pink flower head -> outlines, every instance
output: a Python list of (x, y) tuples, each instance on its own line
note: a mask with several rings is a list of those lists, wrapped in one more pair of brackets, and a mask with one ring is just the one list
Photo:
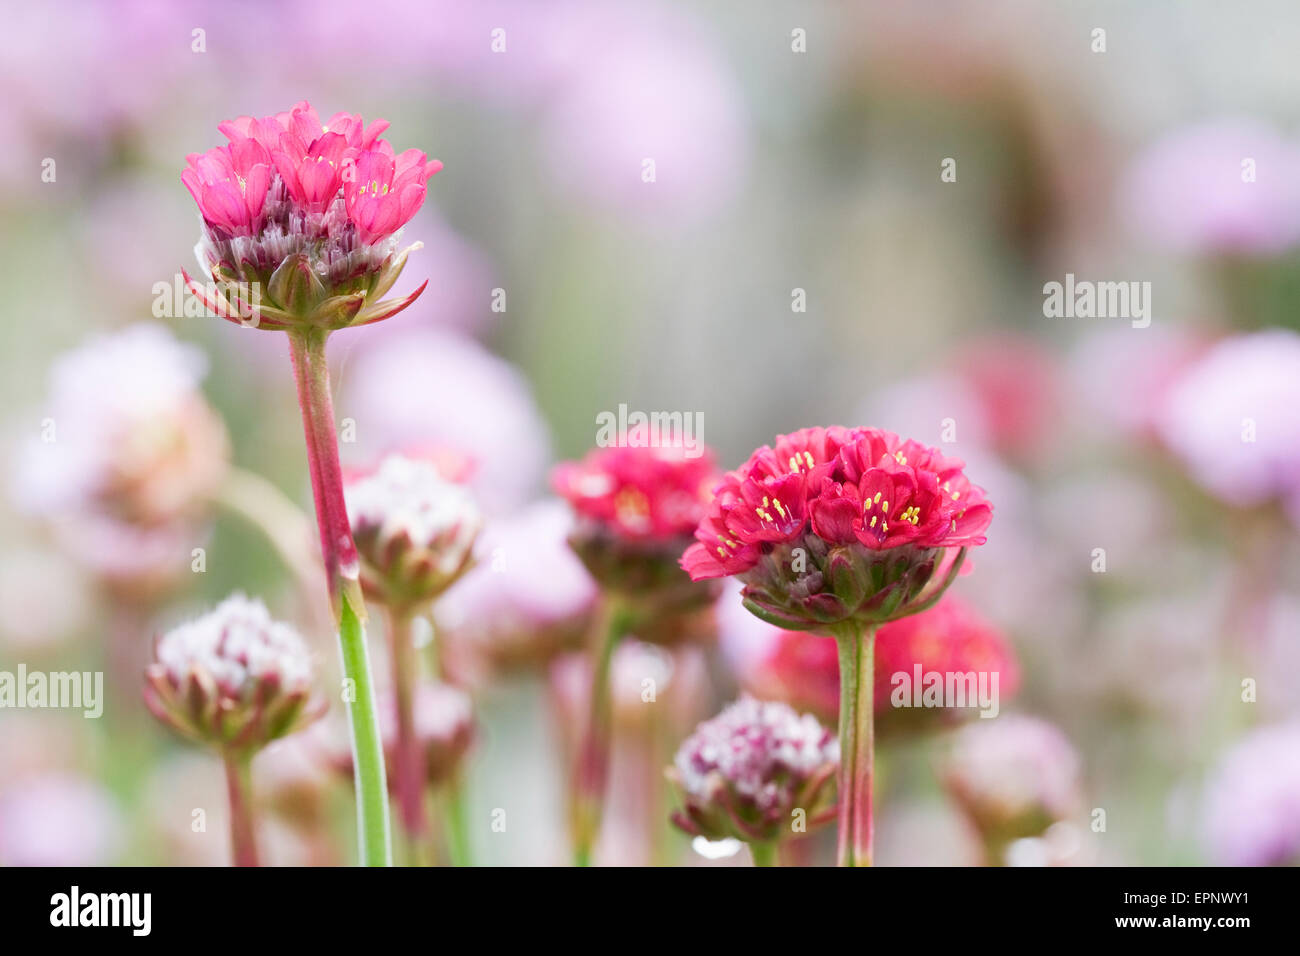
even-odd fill
[(1300, 157), (1300, 148), (1268, 125), (1249, 119), (1219, 119), (1176, 130), (1141, 153), (1127, 174), (1119, 195), (1124, 211), (1135, 228), (1162, 245), (1177, 251), (1205, 255), (1274, 256), (1294, 246), (1300, 239), (1300, 185), (1293, 174)]
[(262, 228), (264, 207), (273, 172), (269, 153), (254, 140), (244, 140), (237, 146), (215, 147), (202, 154), (191, 154), (187, 159), (188, 167), (182, 173), (182, 181), (195, 200), (206, 223), (228, 236), (251, 236)]
[(614, 446), (595, 449), (581, 461), (560, 464), (553, 473), (553, 488), (571, 504), (579, 521), (569, 541), (600, 586), (627, 595), (654, 596), (658, 609), (696, 610), (711, 601), (716, 589), (698, 587), (679, 569), (677, 558), (697, 523), (701, 520), (716, 473), (712, 452), (701, 447), (693, 454), (682, 443), (652, 446), (641, 431), (624, 434)]
[(957, 732), (942, 768), (942, 779), (948, 791), (989, 847), (1002, 847), (1017, 839), (1039, 836), (1053, 823), (1068, 818), (1082, 803), (1081, 761), (1077, 752), (1063, 732), (1044, 720), (1020, 714), (1005, 714), (994, 720), (978, 720)]
[(829, 821), (835, 812), (835, 777), (841, 754), (836, 736), (811, 715), (800, 715), (784, 703), (760, 701), (746, 697), (729, 706), (715, 717), (700, 724), (679, 749), (668, 775), (681, 795), (683, 810), (673, 814), (673, 822), (685, 831), (712, 839), (735, 838), (747, 841), (773, 841), (789, 833), (793, 810), (803, 808), (809, 827)]
[[(742, 467), (726, 475), (681, 562), (694, 581), (736, 575), (745, 585), (745, 605), (771, 623), (790, 629), (820, 629), (857, 617), (875, 624), (920, 609), (917, 601), (935, 599), (956, 572), (957, 550), (982, 543), (993, 512), (981, 489), (967, 481), (961, 460), (947, 458), (936, 450), (879, 429), (830, 427), (802, 429), (756, 451)], [(937, 590), (926, 591), (927, 585), (941, 582)]]
[(273, 620), (263, 603), (236, 593), (205, 615), (172, 629), (156, 642), (153, 662), (146, 671), (144, 699), (154, 716), (188, 738), (214, 746), (225, 753), (253, 753), (270, 741), (302, 729), (324, 712), (324, 701), (313, 697), (313, 670), (310, 652), (300, 635), (289, 625)]
[(377, 242), (401, 228), (423, 204), (428, 179), (443, 167), (439, 161), (429, 161), (423, 152), (412, 148), (393, 158), (390, 150), (364, 150), (352, 157), (352, 172), (344, 178), (344, 195), (348, 214), (365, 242)]
[(556, 468), (552, 477), (555, 490), (571, 503), (579, 517), (596, 523), (618, 536), (641, 541), (660, 541), (691, 535), (704, 514), (717, 473), (712, 451), (703, 448), (701, 454), (693, 458), (680, 446), (643, 447), (632, 432), (613, 447), (593, 449), (581, 462), (565, 462)]
[(305, 100), (286, 112), (261, 118), (244, 116), (218, 124), (229, 144), (190, 157), (181, 179), (197, 201), (207, 228), (198, 256), (218, 287), (216, 293), (187, 278), (191, 289), (214, 313), (238, 322), (256, 315), (256, 326), (282, 330), (301, 324), (334, 329), (386, 319), (410, 304), (424, 287), (402, 300), (375, 301), (393, 286), (412, 247), (399, 252), (394, 237), (422, 205), (428, 180), (442, 165), (414, 148), (399, 155), (380, 136), (389, 126), (383, 119), (366, 126), (360, 115), (339, 113), (324, 124)]

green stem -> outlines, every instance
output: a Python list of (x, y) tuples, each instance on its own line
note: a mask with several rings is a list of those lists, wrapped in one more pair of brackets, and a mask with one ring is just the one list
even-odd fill
[(448, 853), (451, 865), (457, 867), (468, 867), (473, 865), (466, 815), (465, 798), (465, 784), (461, 774), (457, 774), (445, 784), (444, 805)]
[(574, 864), (581, 867), (591, 865), (593, 848), (598, 836), (603, 813), (604, 795), (608, 776), (612, 735), (610, 672), (613, 653), (628, 629), (628, 613), (615, 598), (606, 597), (603, 611), (593, 634), (591, 679), (587, 717), (577, 752), (573, 781), (572, 826)]
[(223, 755), (229, 804), (233, 864), (238, 867), (257, 867), (259, 863), (252, 799), (251, 774), (251, 753), (233, 753)]
[(777, 844), (773, 842), (754, 842), (749, 844), (752, 858), (755, 867), (773, 867), (778, 866), (777, 857)]
[(344, 678), (349, 681), (353, 692), (348, 701), (348, 714), (355, 768), (354, 777), (358, 808), (360, 859), (365, 866), (388, 866), (392, 865), (388, 797), (384, 757), (364, 629), (360, 618), (352, 607), (350, 595), (345, 592), (342, 597), (342, 612), (339, 632)]
[(873, 817), (872, 794), (874, 771), (874, 741), (873, 712), (875, 628), (868, 628), (862, 631), (847, 627), (835, 634), (839, 650), (840, 688), (839, 734), (841, 761), (838, 784), (839, 823), (837, 859), (839, 866), (872, 866), (873, 838)]
[(366, 614), (360, 586), (358, 557), (347, 516), (326, 353), (327, 331), (319, 329), (296, 329), (287, 333), (303, 424), (309, 468), (331, 607), (337, 621), (344, 676), (353, 691), (346, 698), (352, 741), (359, 824), (360, 858), (365, 865), (391, 866), (391, 845), (387, 780), (364, 629)]

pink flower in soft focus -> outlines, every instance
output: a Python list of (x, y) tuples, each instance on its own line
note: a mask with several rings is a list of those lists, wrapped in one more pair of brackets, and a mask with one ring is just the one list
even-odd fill
[(1007, 713), (992, 720), (978, 720), (957, 731), (942, 767), (942, 778), (947, 789), (988, 846), (1000, 848), (1017, 839), (1039, 836), (1053, 823), (1068, 818), (1082, 804), (1081, 761), (1070, 741), (1058, 728), (1039, 718)]
[(187, 738), (210, 745), (228, 754), (251, 754), (271, 741), (302, 729), (324, 712), (324, 700), (313, 699), (313, 670), (310, 652), (300, 635), (289, 625), (273, 620), (262, 602), (234, 593), (209, 613), (166, 632), (155, 644), (154, 661), (146, 671), (144, 699), (154, 716)]
[(192, 154), (187, 157), (188, 168), (182, 172), (181, 179), (195, 200), (206, 222), (232, 236), (250, 236), (262, 227), (263, 211), (272, 173), (271, 158), (263, 147), (251, 140), (245, 140), (242, 148), (216, 147), (201, 154)]
[(1250, 506), (1276, 499), (1300, 501), (1300, 379), (1300, 335), (1288, 330), (1274, 329), (1230, 338), (1216, 345), (1189, 367), (1170, 389), (1158, 420), (1159, 435), (1168, 447), (1185, 462), (1194, 479), (1230, 506)]
[[(691, 452), (677, 434), (657, 445), (649, 442), (649, 430), (635, 429), (619, 437), (615, 445), (594, 449), (580, 461), (563, 463), (553, 470), (553, 488), (571, 504), (578, 518), (570, 544), (602, 588), (646, 604), (646, 609), (665, 622), (709, 605), (716, 590), (695, 584), (679, 567), (678, 558), (705, 509), (716, 474), (712, 451), (700, 446)], [(661, 638), (642, 627), (639, 636), (648, 640)], [(665, 632), (662, 639), (674, 639)]]
[(833, 819), (835, 804), (835, 779), (841, 751), (834, 732), (821, 725), (813, 715), (800, 715), (784, 703), (760, 701), (746, 697), (728, 706), (720, 714), (700, 724), (678, 750), (668, 775), (681, 795), (683, 809), (673, 814), (672, 821), (686, 832), (715, 840), (731, 837), (747, 841), (775, 841), (791, 833), (790, 822), (795, 809), (805, 810), (808, 829)]
[(1169, 390), (1186, 368), (1198, 357), (1207, 344), (1198, 333), (1179, 325), (1157, 324), (1137, 332), (1123, 327), (1088, 332), (1074, 347), (1069, 359), (1071, 392), (1081, 400), (1077, 406), (1078, 421), (1072, 424), (1071, 431), (1090, 434), (1101, 440), (1114, 440), (1116, 431), (1128, 438), (1154, 440), (1158, 429), (1158, 420)]
[[(1015, 653), (1003, 634), (966, 602), (950, 593), (931, 609), (883, 625), (876, 634), (874, 707), (877, 718), (876, 730), (882, 735), (933, 726), (975, 715), (974, 708), (896, 708), (891, 701), (895, 675), (907, 674), (909, 688), (919, 665), (923, 674), (997, 674), (999, 702), (1012, 697), (1020, 687), (1020, 670)], [(811, 711), (830, 723), (837, 720), (840, 688), (838, 652), (835, 642), (803, 632), (784, 631), (748, 617), (756, 623), (748, 628), (749, 633), (735, 636), (736, 641), (756, 642), (750, 664), (741, 678), (749, 690), (760, 697), (783, 700), (798, 709)]]
[(423, 203), (426, 181), (442, 167), (438, 161), (429, 162), (425, 154), (417, 150), (408, 150), (395, 157), (378, 150), (361, 152), (355, 159), (355, 176), (344, 179), (344, 197), (349, 216), (356, 225), (364, 241), (373, 243), (396, 231), (410, 219)]
[(706, 217), (734, 198), (744, 182), (750, 149), (745, 106), (730, 65), (695, 18), (657, 3), (581, 5), (576, 16), (570, 10), (567, 70), (542, 114), (542, 129), (550, 174), (565, 191), (600, 207), (654, 222), (683, 223)]
[(347, 366), (338, 403), (338, 414), (366, 424), (358, 430), (357, 454), (367, 460), (421, 444), (455, 448), (475, 463), (468, 484), (486, 514), (498, 515), (518, 508), (535, 493), (550, 454), (547, 428), (522, 373), (469, 338), (450, 333), (426, 330), (395, 332), (360, 354)]
[(121, 815), (107, 791), (90, 780), (58, 773), (9, 783), (0, 794), (0, 863), (15, 867), (56, 866), (105, 866), (112, 862), (121, 842)]
[(424, 286), (400, 300), (378, 301), (395, 283), (413, 246), (399, 251), (395, 236), (423, 204), (427, 180), (442, 167), (413, 148), (398, 155), (379, 135), (388, 125), (381, 120), (366, 127), (358, 115), (339, 113), (324, 124), (305, 100), (284, 113), (262, 118), (244, 116), (218, 125), (230, 143), (189, 157), (182, 180), (198, 204), (206, 229), (196, 252), (213, 283), (205, 288), (185, 274), (189, 289), (214, 313), (229, 320), (276, 331), (302, 327), (331, 330), (377, 322), (401, 311), (418, 297)]
[(188, 566), (190, 552), (201, 533), (194, 526), (209, 513), (212, 496), (227, 475), (229, 448), (225, 427), (198, 389), (207, 365), (200, 351), (176, 340), (164, 326), (142, 322), (116, 332), (99, 335), (59, 358), (51, 368), (49, 393), (41, 413), (48, 427), (18, 448), (11, 491), (18, 509), (52, 526), (62, 546), (98, 574), (115, 583), (142, 587), (145, 591)]
[(439, 600), (436, 610), (438, 629), (458, 680), (474, 680), (493, 672), (543, 664), (560, 652), (579, 648), (598, 594), (595, 583), (566, 541), (575, 524), (569, 508), (557, 500), (537, 502), (518, 512), (488, 523), (478, 540), (476, 565)]
[[(918, 436), (918, 440), (958, 444), (965, 449), (986, 447), (1006, 456), (1030, 458), (1041, 451), (1053, 433), (1061, 402), (1060, 371), (1056, 357), (1029, 337), (1009, 334), (983, 338), (957, 350), (945, 366), (925, 375), (906, 379), (881, 388), (874, 383), (869, 397), (861, 406), (862, 418), (880, 423), (897, 433)], [(946, 432), (950, 420), (955, 430)]]
[(361, 566), (361, 582), (367, 597), (393, 608), (410, 609), (436, 598), (466, 571), (472, 559), (472, 549), (482, 522), (478, 509), (467, 489), (447, 479), (433, 461), (389, 454), (373, 473), (357, 478), (345, 487), (346, 504)]
[(1300, 164), (1300, 149), (1263, 123), (1242, 119), (1213, 121), (1178, 130), (1150, 147), (1133, 163), (1120, 192), (1123, 211), (1136, 229), (1177, 251), (1206, 254), (1275, 255), (1300, 241), (1300, 184), (1293, 172)]
[(707, 449), (694, 458), (681, 446), (648, 447), (638, 443), (644, 439), (624, 435), (619, 445), (592, 450), (580, 461), (563, 463), (553, 471), (553, 488), (572, 505), (580, 520), (595, 522), (614, 535), (636, 540), (659, 541), (691, 535), (702, 516), (717, 474), (712, 452)]
[(744, 602), (759, 617), (789, 629), (818, 630), (856, 617), (877, 623), (905, 613), (935, 583), (947, 581), (955, 573), (958, 549), (982, 543), (993, 512), (981, 489), (966, 480), (962, 461), (877, 428), (808, 428), (776, 439), (775, 447), (760, 447), (743, 466), (725, 476), (681, 563), (695, 581), (737, 575), (745, 585)]
[(1292, 723), (1256, 729), (1242, 739), (1221, 759), (1207, 786), (1204, 811), (1205, 831), (1214, 864), (1224, 866), (1280, 866), (1300, 863), (1300, 724)]

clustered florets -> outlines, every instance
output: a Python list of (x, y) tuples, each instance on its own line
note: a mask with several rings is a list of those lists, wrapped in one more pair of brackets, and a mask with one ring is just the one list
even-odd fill
[(677, 559), (704, 512), (717, 472), (712, 454), (706, 450), (693, 457), (680, 445), (648, 446), (625, 438), (619, 445), (595, 449), (582, 460), (558, 465), (553, 476), (554, 489), (572, 505), (578, 519), (569, 543), (603, 589), (651, 602), (668, 616), (708, 605), (717, 591), (692, 583), (679, 567)]
[(274, 621), (262, 602), (236, 593), (206, 615), (171, 630), (155, 644), (155, 662), (146, 671), (145, 699), (155, 716), (188, 737), (231, 752), (252, 751), (307, 724), (322, 712), (320, 707), (311, 705), (312, 671), (310, 654), (301, 637), (289, 625)]
[(348, 484), (345, 494), (353, 535), (361, 561), (361, 583), (368, 596), (390, 606), (414, 605), (437, 597), (471, 565), (474, 542), (482, 525), (481, 515), (467, 489), (444, 478), (435, 462), (392, 455), (385, 458), (374, 473)]
[(323, 124), (306, 100), (286, 112), (260, 119), (244, 116), (218, 125), (230, 143), (190, 156), (181, 178), (200, 208), (206, 227), (195, 253), (216, 286), (207, 290), (187, 278), (191, 289), (219, 316), (269, 329), (286, 329), (302, 324), (330, 329), (371, 323), (395, 314), (417, 297), (424, 286), (402, 301), (377, 302), (395, 283), (411, 248), (399, 251), (397, 233), (422, 205), (428, 180), (442, 165), (415, 148), (398, 154), (380, 135), (389, 124), (381, 119), (366, 127), (359, 115), (339, 113)]
[(981, 489), (967, 481), (961, 460), (947, 458), (934, 449), (878, 429), (833, 427), (802, 429), (756, 451), (744, 465), (724, 477), (681, 563), (695, 581), (734, 575), (743, 582), (746, 607), (765, 620), (788, 629), (824, 630), (850, 620), (861, 626), (881, 623), (917, 609), (942, 591), (954, 569), (960, 548), (983, 543), (993, 512)]
[(835, 776), (839, 763), (839, 744), (834, 732), (822, 726), (813, 715), (801, 715), (784, 704), (745, 697), (723, 710), (719, 715), (700, 724), (678, 750), (669, 775), (681, 794), (683, 809), (674, 815), (674, 821), (681, 829), (713, 839), (732, 837), (748, 841), (772, 841), (791, 831), (794, 811), (805, 810), (804, 823), (810, 828), (831, 818), (834, 811)]

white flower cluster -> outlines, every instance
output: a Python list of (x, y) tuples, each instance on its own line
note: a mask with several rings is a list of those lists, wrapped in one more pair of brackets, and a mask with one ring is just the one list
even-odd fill
[(787, 705), (745, 697), (723, 710), (719, 715), (700, 724), (678, 751), (674, 762), (686, 792), (695, 797), (708, 798), (716, 774), (722, 777), (738, 797), (750, 800), (763, 811), (787, 805), (806, 781), (829, 764), (838, 764), (840, 757), (838, 739), (812, 715), (801, 715)]
[(467, 489), (445, 479), (432, 462), (411, 459), (398, 455), (389, 455), (375, 473), (349, 486), (344, 493), (354, 533), (358, 536), (377, 529), (380, 542), (404, 533), (417, 548), (438, 550), (446, 571), (454, 570), (462, 562), (465, 553), (472, 545), (482, 523), (478, 508)]
[(273, 620), (263, 602), (235, 593), (206, 615), (172, 629), (158, 642), (156, 658), (179, 687), (192, 671), (205, 672), (216, 682), (223, 695), (239, 699), (258, 682), (270, 678), (276, 678), (282, 693), (308, 692), (312, 677), (311, 657), (307, 645), (291, 626)]

